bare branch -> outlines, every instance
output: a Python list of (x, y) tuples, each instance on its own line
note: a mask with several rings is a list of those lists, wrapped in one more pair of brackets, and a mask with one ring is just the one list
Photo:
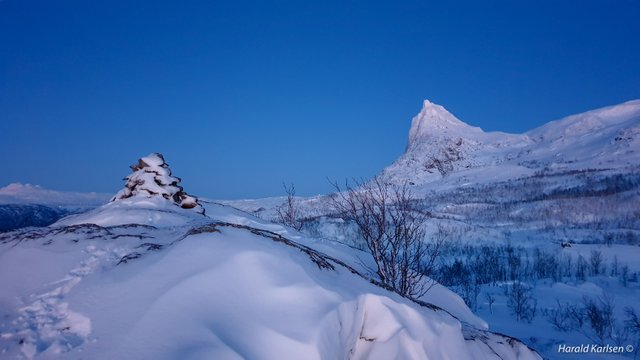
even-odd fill
[(299, 231), (302, 229), (303, 223), (300, 212), (299, 208), (296, 202), (295, 195), (296, 194), (295, 187), (293, 183), (288, 186), (283, 181), (283, 187), (287, 195), (287, 198), (284, 203), (276, 208), (277, 218), (278, 216), (278, 222), (287, 226), (289, 226)]
[(379, 176), (368, 182), (353, 180), (351, 185), (347, 180), (343, 188), (335, 182), (331, 182), (337, 192), (331, 198), (335, 209), (345, 220), (353, 222), (371, 254), (376, 265), (376, 272), (382, 283), (404, 296), (415, 298), (422, 297), (435, 283), (427, 280), (425, 276), (431, 273), (440, 252), (443, 238), (431, 244), (424, 241), (425, 234), (424, 225), (428, 217), (416, 208), (416, 203), (407, 184), (397, 185), (386, 182)]

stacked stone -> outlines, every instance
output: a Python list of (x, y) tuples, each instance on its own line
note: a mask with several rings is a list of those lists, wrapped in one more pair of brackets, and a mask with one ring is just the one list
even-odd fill
[(168, 165), (161, 154), (157, 153), (153, 153), (145, 157), (139, 159), (138, 163), (131, 166), (133, 173), (123, 179), (126, 181), (125, 187), (116, 194), (112, 200), (115, 201), (129, 198), (135, 196), (145, 196), (147, 197), (160, 196), (167, 200), (171, 201), (183, 208), (188, 209), (193, 209), (200, 213), (204, 213), (204, 209), (199, 203), (197, 198), (187, 194), (179, 184), (181, 179), (172, 175)]

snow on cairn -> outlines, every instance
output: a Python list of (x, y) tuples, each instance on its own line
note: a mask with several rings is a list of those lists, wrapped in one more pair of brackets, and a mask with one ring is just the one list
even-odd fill
[(162, 154), (158, 153), (153, 153), (145, 157), (139, 158), (138, 163), (129, 167), (133, 170), (133, 173), (123, 179), (126, 181), (125, 187), (116, 194), (111, 200), (112, 202), (136, 196), (142, 196), (149, 197), (160, 196), (167, 200), (171, 201), (182, 208), (187, 209), (193, 209), (200, 214), (204, 214), (204, 209), (199, 203), (197, 198), (187, 194), (179, 184), (181, 179), (171, 175), (171, 171)]

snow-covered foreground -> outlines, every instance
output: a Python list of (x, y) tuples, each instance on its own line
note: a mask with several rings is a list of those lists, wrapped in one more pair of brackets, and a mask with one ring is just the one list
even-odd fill
[(225, 206), (207, 205), (207, 216), (179, 208), (164, 200), (134, 197), (109, 204), (87, 213), (66, 218), (48, 228), (26, 229), (1, 235), (0, 242), (0, 353), (2, 358), (161, 359), (393, 359), (539, 359), (538, 355), (515, 339), (487, 331), (485, 323), (473, 315), (458, 296), (443, 287), (434, 287), (426, 299), (436, 304), (413, 302), (376, 285), (366, 272), (366, 254), (331, 242), (315, 240)]

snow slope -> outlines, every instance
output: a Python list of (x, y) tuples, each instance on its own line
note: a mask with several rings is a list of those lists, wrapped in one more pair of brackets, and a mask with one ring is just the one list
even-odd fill
[(356, 261), (364, 255), (358, 251), (331, 242), (308, 238), (297, 232), (259, 219), (226, 206), (207, 204), (206, 216), (182, 209), (165, 201), (135, 197), (109, 204), (88, 213), (64, 219), (48, 228), (20, 230), (0, 236), (0, 351), (3, 358), (27, 358), (104, 359), (127, 358), (180, 359), (279, 359), (283, 358), (326, 359), (539, 359), (538, 355), (517, 340), (488, 332), (485, 323), (471, 314), (456, 295), (441, 287), (434, 288), (431, 296), (446, 309), (424, 302), (412, 302), (380, 287), (366, 272), (366, 263)]

